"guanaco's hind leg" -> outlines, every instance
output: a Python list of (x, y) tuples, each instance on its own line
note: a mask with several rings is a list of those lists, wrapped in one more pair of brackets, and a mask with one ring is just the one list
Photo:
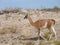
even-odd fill
[(51, 28), (48, 28), (51, 34), (49, 40), (51, 39), (53, 34), (55, 35), (55, 39), (57, 39), (56, 30), (55, 32), (54, 26), (51, 26)]
[(55, 36), (55, 39), (57, 39), (56, 31), (55, 30), (53, 25), (51, 28)]

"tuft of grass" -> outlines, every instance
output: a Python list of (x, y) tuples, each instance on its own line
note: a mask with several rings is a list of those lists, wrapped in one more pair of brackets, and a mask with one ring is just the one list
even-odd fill
[(9, 28), (11, 33), (15, 33), (17, 29), (17, 27), (15, 26), (11, 26), (13, 27)]
[(5, 34), (6, 32), (6, 30), (2, 29), (0, 29), (0, 34)]
[(60, 45), (60, 41), (54, 41), (54, 44), (56, 45)]
[(15, 33), (17, 29), (17, 27), (15, 26), (11, 26), (13, 27), (5, 27), (1, 29), (0, 30), (0, 34), (11, 33), (9, 32), (14, 33)]
[(46, 45), (46, 42), (42, 40), (42, 42), (41, 40), (39, 45)]
[(33, 42), (29, 41), (31, 42), (26, 43), (26, 45), (34, 45), (34, 42)]
[(52, 38), (56, 36), (54, 35), (49, 32), (45, 32), (44, 35), (44, 37), (48, 39), (48, 40), (51, 39), (49, 40), (54, 39)]
[(51, 34), (48, 32), (43, 33), (46, 35), (43, 35), (47, 38), (51, 37), (49, 35)]

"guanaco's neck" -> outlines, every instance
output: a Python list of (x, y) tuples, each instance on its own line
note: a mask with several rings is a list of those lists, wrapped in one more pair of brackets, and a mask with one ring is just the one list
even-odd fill
[(31, 17), (28, 16), (28, 19), (31, 25), (35, 25), (34, 24), (32, 20)]

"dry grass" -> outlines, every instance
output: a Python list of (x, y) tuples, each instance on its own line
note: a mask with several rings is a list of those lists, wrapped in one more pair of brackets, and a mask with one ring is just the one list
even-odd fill
[(52, 40), (53, 40), (53, 39), (55, 36), (49, 32), (45, 32), (44, 35), (44, 37), (48, 39), (49, 41), (49, 39)]
[[(22, 41), (9, 44), (10, 43), (4, 44), (5, 43), (0, 43), (2, 45), (2, 44), (5, 45), (37, 45), (39, 44), (35, 44), (38, 42), (36, 41), (31, 41), (25, 40), (27, 41)], [(39, 45), (56, 45), (60, 45), (60, 41), (47, 41), (47, 42), (43, 40), (38, 41), (40, 42)]]
[(14, 33), (15, 33), (17, 29), (17, 27), (13, 26), (11, 27), (4, 27), (1, 29), (0, 30), (0, 34), (11, 33), (9, 32)]
[(60, 10), (60, 8), (55, 6), (54, 8), (42, 9), (42, 11), (49, 11), (58, 13)]
[[(13, 13), (21, 12), (20, 13), (24, 14), (26, 13), (22, 12), (20, 8), (13, 8), (15, 9), (11, 8), (7, 8), (5, 9), (0, 11), (0, 14), (4, 14)], [(60, 10), (60, 8), (58, 7), (54, 7), (54, 8), (42, 9), (40, 10), (44, 11), (48, 11), (55, 12), (59, 12)], [(36, 11), (39, 11), (39, 9), (36, 9)], [(28, 9), (27, 8), (27, 10), (28, 10)], [(32, 9), (32, 11), (33, 11), (33, 10)]]
[(39, 43), (39, 44), (37, 44), (38, 42), (36, 41), (31, 41), (33, 40), (29, 41), (30, 40), (23, 41), (23, 40), (18, 43), (12, 43), (12, 45), (56, 45), (60, 45), (60, 41), (49, 41), (39, 40)]
[(54, 41), (54, 44), (56, 45), (60, 45), (60, 41)]
[(34, 45), (36, 43), (32, 42), (28, 42), (28, 43), (25, 44), (27, 45)]
[[(60, 45), (60, 41), (55, 41), (52, 39), (50, 41), (40, 40), (38, 42), (37, 40), (31, 40), (29, 41), (29, 40), (20, 40), (21, 37), (21, 33), (22, 33), (23, 35), (22, 35), (24, 38), (33, 37), (37, 35), (34, 35), (33, 33), (36, 33), (34, 32), (35, 29), (31, 28), (30, 25), (27, 26), (28, 23), (24, 22), (27, 21), (28, 22), (28, 21), (23, 19), (26, 13), (26, 12), (24, 12), (24, 10), (19, 10), (19, 9), (17, 9), (15, 10), (15, 9), (11, 10), (8, 9), (8, 10), (2, 10), (2, 12), (0, 12), (0, 16), (1, 16), (0, 21), (3, 24), (3, 28), (2, 29), (0, 29), (0, 45), (38, 45), (39, 42), (39, 45)], [(45, 11), (45, 10), (41, 11), (39, 9), (38, 10), (32, 10), (30, 11), (31, 13), (30, 15), (31, 15), (32, 18), (34, 22), (38, 18), (39, 15), (39, 19), (42, 19), (42, 18), (54, 18), (55, 19), (55, 18), (59, 20), (60, 19), (60, 15), (59, 14), (60, 14), (60, 12), (58, 11), (58, 9), (55, 8), (55, 9), (52, 10), (52, 9), (49, 9)], [(12, 20), (12, 22), (11, 25), (14, 25), (14, 26), (11, 26), (11, 27), (4, 27), (5, 24), (7, 25), (7, 23), (11, 24), (9, 22), (7, 22), (6, 23), (4, 21), (11, 21)], [(51, 34), (48, 32), (46, 32), (44, 36), (46, 38), (49, 39), (50, 36)], [(55, 29), (57, 29), (56, 31), (57, 31), (57, 34), (59, 31), (57, 31), (57, 30), (60, 30), (58, 29), (60, 27), (60, 25), (59, 25), (60, 23), (58, 25), (57, 24)], [(17, 33), (15, 33), (17, 29), (18, 26), (18, 32)], [(58, 11), (59, 12), (58, 15), (57, 15), (57, 13), (54, 13)], [(32, 29), (32, 33), (30, 29), (28, 29), (28, 27)], [(37, 18), (34, 19), (35, 16), (37, 15)], [(7, 42), (7, 44), (4, 44), (4, 42)], [(1, 40), (4, 41), (1, 43)], [(29, 11), (28, 10), (26, 10), (29, 13)], [(1, 35), (1, 34), (5, 34), (5, 35)], [(16, 22), (17, 26), (15, 25)], [(52, 35), (52, 37), (55, 37)], [(50, 13), (49, 11), (51, 11)], [(37, 12), (36, 14), (35, 12)], [(20, 19), (20, 21), (18, 19)], [(1, 27), (2, 25), (0, 25)], [(39, 14), (38, 11), (39, 11)], [(7, 34), (8, 34), (8, 37)], [(46, 12), (46, 11), (48, 11)], [(52, 11), (54, 11), (52, 12)], [(13, 23), (14, 22), (14, 24)], [(2, 38), (2, 37), (4, 37)], [(6, 39), (6, 38), (8, 38)], [(5, 41), (5, 40), (7, 40)], [(10, 40), (12, 40), (10, 41)], [(20, 15), (21, 14), (21, 15)], [(32, 14), (32, 15), (31, 14)], [(57, 15), (57, 16), (56, 15)], [(14, 17), (14, 18), (13, 18)], [(21, 17), (22, 17), (22, 18)], [(15, 22), (14, 21), (15, 21)], [(4, 23), (4, 24), (3, 23)], [(27, 27), (26, 26), (27, 26)], [(20, 31), (20, 32), (19, 32)], [(21, 31), (22, 31), (22, 32)], [(20, 33), (21, 32), (21, 33)], [(11, 35), (10, 35), (11, 34)], [(33, 34), (33, 35), (32, 34)], [(59, 39), (60, 40), (60, 39)], [(3, 43), (3, 44), (2, 44)]]

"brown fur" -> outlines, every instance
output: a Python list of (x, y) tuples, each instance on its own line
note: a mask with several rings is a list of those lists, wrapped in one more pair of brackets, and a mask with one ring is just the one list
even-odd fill
[(45, 28), (50, 28), (51, 26), (55, 24), (55, 20), (53, 19), (40, 19), (42, 20), (37, 20), (37, 21), (33, 23), (33, 26), (37, 27), (35, 28), (40, 28), (44, 26), (47, 21), (47, 27)]
[(33, 22), (31, 18), (27, 15), (23, 18), (28, 18), (29, 21), (31, 25), (37, 28), (38, 30), (37, 29), (38, 33), (38, 37), (39, 39), (40, 29), (41, 27), (42, 29), (43, 25), (44, 27), (47, 22), (46, 29), (47, 27), (50, 31), (52, 30), (50, 30), (51, 26), (55, 25), (55, 20), (53, 19), (44, 19), (38, 20), (35, 22)]

